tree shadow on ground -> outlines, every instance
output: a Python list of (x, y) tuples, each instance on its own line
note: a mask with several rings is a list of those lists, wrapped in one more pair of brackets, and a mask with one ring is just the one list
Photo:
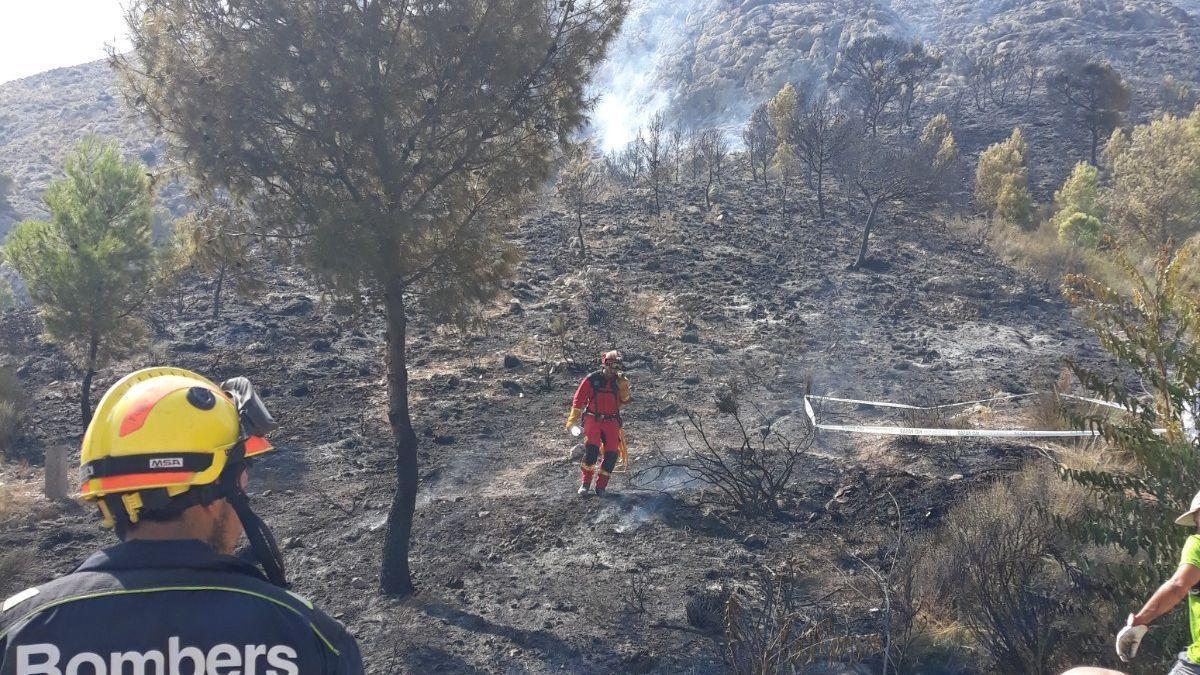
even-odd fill
[[(450, 673), (474, 675), (490, 672), (472, 665), (460, 656), (450, 653), (443, 649), (425, 646), (421, 646), (413, 649), (405, 655), (404, 662), (409, 672), (420, 673)], [(401, 672), (394, 663), (389, 665), (385, 672), (392, 673)]]
[(579, 649), (550, 632), (545, 630), (530, 630), (497, 623), (479, 615), (439, 601), (431, 601), (419, 607), (424, 613), (468, 632), (492, 635), (508, 641), (524, 650), (536, 653), (539, 659), (548, 662), (568, 662), (582, 657)]

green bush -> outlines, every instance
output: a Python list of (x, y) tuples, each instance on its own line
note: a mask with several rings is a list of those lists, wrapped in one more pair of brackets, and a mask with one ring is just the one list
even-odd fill
[[(1127, 412), (1096, 411), (1073, 419), (1079, 427), (1094, 429), (1103, 436), (1102, 455), (1110, 464), (1101, 468), (1061, 466), (1062, 476), (1075, 486), (1089, 490), (1095, 506), (1082, 518), (1064, 519), (1064, 530), (1077, 540), (1076, 552), (1090, 546), (1123, 553), (1123, 559), (1098, 561), (1075, 552), (1071, 562), (1087, 574), (1105, 577), (1087, 600), (1106, 599), (1118, 607), (1137, 608), (1176, 569), (1187, 530), (1174, 524), (1175, 515), (1186, 510), (1200, 480), (1200, 465), (1196, 461), (1197, 444), (1185, 434), (1182, 412), (1193, 402), (1200, 383), (1200, 304), (1186, 282), (1186, 272), (1196, 262), (1192, 247), (1184, 247), (1173, 253), (1164, 249), (1154, 261), (1154, 272), (1147, 274), (1123, 249), (1113, 248), (1112, 255), (1126, 273), (1128, 290), (1120, 290), (1089, 276), (1069, 276), (1063, 287), (1070, 302), (1085, 312), (1085, 321), (1121, 370), (1108, 366), (1096, 372), (1071, 362), (1073, 373), (1092, 395), (1117, 403)], [(1155, 622), (1157, 638), (1144, 644), (1138, 661), (1165, 670), (1179, 647), (1187, 641), (1187, 614), (1175, 611)], [(1124, 387), (1125, 382), (1138, 382), (1137, 389)]]
[(993, 216), (1005, 221), (1028, 227), (1032, 221), (1032, 202), (1028, 188), (1027, 145), (1019, 128), (1014, 129), (1010, 137), (1004, 141), (989, 146), (980, 156), (975, 179), (975, 202)]
[[(1108, 215), (1102, 199), (1097, 168), (1086, 162), (1080, 162), (1074, 168), (1060, 190), (1055, 193), (1054, 204), (1054, 214), (1050, 221), (1064, 242), (1094, 247), (1099, 238), (1099, 231)], [(1068, 222), (1078, 214), (1091, 217), (1095, 222), (1080, 220), (1069, 226)], [(1094, 230), (1096, 235), (1088, 234)]]
[(1103, 229), (1103, 225), (1099, 219), (1094, 216), (1078, 212), (1061, 221), (1058, 228), (1059, 241), (1089, 248), (1096, 248), (1099, 243)]

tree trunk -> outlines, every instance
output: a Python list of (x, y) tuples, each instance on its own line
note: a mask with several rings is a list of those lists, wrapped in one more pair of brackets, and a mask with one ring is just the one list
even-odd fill
[(787, 187), (789, 175), (786, 169), (781, 176), (780, 185), (781, 189), (780, 198), (780, 209), (781, 217), (785, 226), (787, 225), (789, 220), (787, 206)]
[(579, 255), (581, 259), (586, 258), (586, 250), (583, 232), (584, 226), (582, 216), (582, 210), (577, 210), (577, 232), (579, 247)]
[(823, 187), (823, 169), (822, 169), (815, 172), (816, 182), (816, 193), (818, 204), (819, 221), (823, 223), (825, 219), (825, 211)]
[(84, 428), (90, 424), (93, 414), (90, 398), (91, 388), (96, 369), (99, 339), (93, 335), (89, 342), (86, 365), (86, 369), (81, 386), (81, 415)]
[(869, 238), (872, 231), (877, 214), (877, 211), (881, 200), (877, 200), (872, 203), (870, 212), (864, 228), (859, 251), (856, 260), (850, 267), (850, 269), (858, 269), (862, 267), (866, 260), (868, 250)]
[(382, 559), (381, 586), (386, 594), (403, 597), (414, 591), (409, 564), (409, 548), (418, 487), (417, 438), (412, 426), (409, 410), (406, 356), (406, 322), (405, 287), (401, 279), (392, 279), (385, 290), (385, 306), (387, 318), (387, 352), (386, 361), (388, 392), (388, 417), (394, 438), (396, 452), (395, 465), (397, 484), (388, 518), (388, 526)]
[(1090, 130), (1091, 136), (1090, 159), (1092, 166), (1098, 166), (1097, 157), (1097, 152), (1099, 137), (1099, 131), (1097, 126), (1093, 125)]
[(223, 286), (227, 270), (227, 265), (222, 262), (216, 282), (213, 301), (213, 311), (212, 318), (215, 320), (219, 319)]

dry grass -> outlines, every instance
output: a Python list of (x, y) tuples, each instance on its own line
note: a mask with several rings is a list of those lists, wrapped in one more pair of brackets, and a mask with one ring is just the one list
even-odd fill
[(1010, 262), (1027, 267), (1033, 274), (1055, 286), (1060, 286), (1066, 276), (1073, 274), (1086, 274), (1116, 288), (1124, 288), (1126, 283), (1120, 270), (1100, 252), (1061, 242), (1055, 228), (1044, 222), (1038, 227), (1031, 230), (1001, 221), (981, 218), (954, 219), (949, 226), (969, 241), (985, 245)]
[(1064, 368), (1051, 386), (1044, 392), (1033, 398), (1027, 412), (1027, 416), (1032, 428), (1048, 430), (1064, 430), (1071, 429), (1071, 412), (1078, 412), (1078, 404), (1069, 399), (1062, 398), (1061, 394), (1069, 394), (1072, 390), (1074, 379), (1070, 371)]
[(51, 502), (43, 495), (44, 473), (41, 468), (27, 465), (23, 463), (0, 464), (0, 529), (10, 528), (19, 523), (37, 522), (59, 516), (63, 505)]
[(630, 299), (630, 309), (639, 328), (644, 332), (650, 333), (665, 330), (670, 317), (671, 309), (661, 293), (653, 292), (634, 291)]
[(1060, 480), (1049, 463), (1037, 462), (960, 502), (922, 548), (921, 593), (941, 620), (961, 624), (977, 646), (989, 654), (1000, 672), (1054, 673), (1073, 658), (1103, 608), (1074, 585), (1074, 579), (1062, 562), (1075, 544), (1056, 527), (1056, 519), (1077, 517), (1089, 502), (1085, 491)]
[(19, 436), (24, 400), (24, 396), (14, 373), (8, 367), (0, 367), (0, 455), (6, 454), (10, 445)]
[(961, 429), (968, 429), (972, 427), (969, 417), (971, 411), (958, 408), (928, 408), (917, 410), (905, 410), (903, 414), (905, 426), (912, 428)]

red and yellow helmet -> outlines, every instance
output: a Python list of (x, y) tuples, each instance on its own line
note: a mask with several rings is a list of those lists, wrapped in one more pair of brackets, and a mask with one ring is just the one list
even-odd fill
[(105, 504), (105, 497), (118, 494), (132, 522), (137, 522), (137, 514), (143, 505), (141, 491), (165, 490), (167, 497), (176, 497), (194, 487), (212, 484), (219, 479), (229, 460), (231, 451), (241, 442), (246, 458), (259, 455), (273, 448), (262, 436), (243, 436), (238, 406), (233, 398), (210, 380), (190, 371), (168, 367), (155, 367), (134, 372), (114, 384), (101, 399), (85, 434), (81, 448), (82, 498), (97, 503), (104, 515), (106, 524), (112, 524), (112, 514)]

